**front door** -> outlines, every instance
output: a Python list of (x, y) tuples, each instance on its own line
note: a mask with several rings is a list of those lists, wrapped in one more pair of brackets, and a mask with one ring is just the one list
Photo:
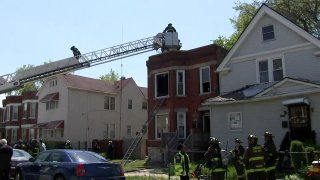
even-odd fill
[(311, 140), (311, 130), (310, 113), (310, 109), (309, 105), (305, 104), (294, 104), (288, 106), (289, 114), (289, 115), (290, 135), (292, 140), (298, 140), (302, 141)]
[(203, 121), (202, 125), (204, 126), (202, 126), (203, 132), (203, 133), (207, 133), (210, 134), (210, 114), (208, 113), (204, 113), (202, 117)]

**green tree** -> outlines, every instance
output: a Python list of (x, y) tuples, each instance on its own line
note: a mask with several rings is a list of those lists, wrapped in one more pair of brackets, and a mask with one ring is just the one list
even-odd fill
[(290, 20), (297, 25), (316, 37), (320, 37), (320, 0), (259, 0), (255, 0), (251, 3), (244, 3), (238, 2), (234, 8), (239, 14), (239, 15), (230, 19), (231, 23), (236, 31), (229, 37), (219, 36), (215, 41), (215, 43), (229, 50), (231, 49), (247, 26), (256, 13), (260, 6), (264, 3)]
[(102, 75), (98, 78), (101, 80), (107, 81), (111, 82), (114, 82), (120, 79), (120, 75), (117, 73), (112, 69), (110, 69), (110, 72), (108, 74)]

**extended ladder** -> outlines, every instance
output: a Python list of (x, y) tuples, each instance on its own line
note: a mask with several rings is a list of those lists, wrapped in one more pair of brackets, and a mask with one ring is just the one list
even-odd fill
[(150, 114), (146, 123), (145, 122), (142, 128), (138, 133), (135, 138), (130, 145), (123, 158), (121, 162), (122, 165), (126, 165), (129, 159), (137, 146), (147, 131), (147, 127), (150, 121), (154, 120), (154, 119), (160, 108), (163, 104), (165, 100), (166, 99), (163, 99), (159, 100)]
[(17, 72), (0, 76), (0, 94), (8, 92), (22, 87), (25, 83), (34, 81), (55, 75), (67, 72), (74, 71), (105, 63), (132, 56), (154, 50), (158, 50), (158, 49), (163, 47), (164, 37), (164, 33), (158, 33), (156, 36), (142, 39), (107, 48), (99, 50), (84, 54), (74, 57), (63, 59), (59, 61), (53, 62), (43, 65), (37, 66), (25, 72)]

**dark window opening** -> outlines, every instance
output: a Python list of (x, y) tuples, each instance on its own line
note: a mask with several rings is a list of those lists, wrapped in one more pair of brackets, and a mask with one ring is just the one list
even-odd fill
[(163, 73), (165, 74), (160, 74), (156, 76), (156, 97), (159, 97), (168, 96), (168, 73)]
[(274, 28), (273, 25), (269, 25), (269, 26), (262, 27), (263, 40), (266, 41), (266, 40), (270, 40), (275, 38), (274, 32)]

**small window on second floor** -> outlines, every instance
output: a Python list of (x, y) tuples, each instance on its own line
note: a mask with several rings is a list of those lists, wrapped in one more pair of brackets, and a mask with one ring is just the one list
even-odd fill
[(27, 114), (28, 110), (27, 112), (28, 104), (29, 103), (23, 103), (23, 118), (27, 118)]
[(132, 109), (133, 103), (132, 99), (128, 99), (128, 109)]
[(176, 75), (177, 77), (176, 82), (177, 80), (176, 84), (177, 82), (177, 88), (176, 86), (177, 90), (177, 96), (184, 96), (185, 94), (185, 71), (183, 70), (178, 70)]
[(109, 110), (115, 110), (115, 98), (116, 97), (106, 96), (104, 98), (104, 109)]
[(36, 116), (36, 103), (30, 103), (30, 112), (29, 117), (31, 118), (35, 118)]
[(156, 96), (154, 97), (165, 97), (169, 95), (169, 75), (166, 71), (166, 73), (163, 73), (155, 75), (155, 94)]
[(143, 101), (142, 104), (142, 109), (145, 109), (143, 110), (147, 109), (147, 104), (148, 106), (147, 101)]
[(273, 25), (270, 25), (262, 27), (263, 42), (264, 41), (266, 41), (271, 40), (275, 38), (274, 30), (274, 26)]
[(13, 117), (12, 115), (12, 120), (18, 120), (18, 106), (13, 106), (13, 113), (12, 111), (13, 115), (12, 113)]

